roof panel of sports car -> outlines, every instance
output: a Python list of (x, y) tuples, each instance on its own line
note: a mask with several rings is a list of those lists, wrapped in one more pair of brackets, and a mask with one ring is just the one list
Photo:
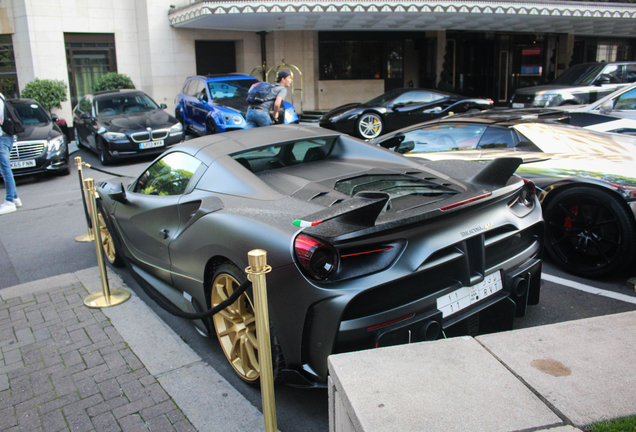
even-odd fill
[(207, 136), (187, 141), (179, 146), (179, 150), (195, 155), (199, 159), (208, 166), (219, 157), (254, 148), (283, 143), (287, 141), (293, 141), (305, 138), (315, 137), (340, 136), (340, 133), (313, 126), (289, 125), (278, 125), (274, 127), (258, 128)]

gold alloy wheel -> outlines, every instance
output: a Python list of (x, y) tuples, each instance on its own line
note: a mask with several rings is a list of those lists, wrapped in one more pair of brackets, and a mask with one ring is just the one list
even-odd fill
[(114, 264), (116, 259), (116, 253), (114, 241), (111, 234), (108, 229), (106, 225), (103, 217), (100, 211), (98, 214), (99, 226), (102, 248), (105, 256), (108, 261), (112, 264)]
[[(234, 303), (215, 315), (213, 319), (216, 332), (222, 348), (229, 362), (240, 377), (246, 381), (251, 382), (256, 381), (260, 375), (260, 367), (258, 357), (258, 352), (256, 332), (256, 324), (253, 305), (247, 295), (243, 294)], [(230, 296), (240, 284), (234, 277), (226, 273), (221, 273), (215, 279), (212, 286), (211, 305), (215, 307)]]

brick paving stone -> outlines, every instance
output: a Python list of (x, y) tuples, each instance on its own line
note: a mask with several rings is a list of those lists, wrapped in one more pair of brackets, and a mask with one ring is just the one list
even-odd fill
[(174, 424), (174, 428), (179, 432), (196, 432), (196, 430), (189, 420), (186, 419), (182, 421)]
[(60, 410), (56, 410), (46, 414), (41, 417), (43, 427), (45, 432), (58, 432), (64, 430), (67, 426), (65, 418)]
[(156, 417), (148, 421), (147, 422), (148, 427), (151, 432), (164, 432), (173, 431), (174, 429), (171, 423), (164, 414), (163, 416)]
[(86, 432), (99, 431), (194, 431), (193, 427), (155, 378), (147, 370), (101, 310), (85, 308), (82, 298), (86, 293), (82, 287), (67, 286), (43, 293), (0, 301), (0, 431)]
[(91, 418), (93, 424), (96, 430), (102, 432), (113, 432), (121, 430), (117, 421), (111, 412), (107, 412), (100, 415)]
[(125, 417), (131, 414), (137, 413), (141, 411), (146, 408), (149, 408), (155, 405), (153, 400), (149, 397), (145, 397), (143, 398), (123, 406), (117, 408), (113, 410), (113, 413), (117, 419)]
[[(85, 398), (99, 392), (99, 388), (92, 377), (88, 377), (84, 379), (76, 382), (75, 381), (75, 385), (79, 394), (80, 398)], [(103, 398), (106, 399), (108, 398)]]
[(168, 400), (170, 401), (163, 402), (159, 404), (154, 405), (140, 411), (140, 415), (141, 415), (143, 419), (147, 421), (157, 416), (166, 414), (177, 408), (172, 400)]
[(38, 415), (37, 408), (31, 408), (33, 409), (20, 413), (16, 413), (19, 429), (25, 431), (30, 431), (42, 426), (41, 425), (40, 420), (40, 416)]
[(118, 420), (124, 432), (147, 432), (148, 428), (146, 427), (145, 423), (138, 414), (134, 414)]
[(128, 399), (122, 396), (121, 397), (117, 397), (91, 407), (86, 410), (87, 414), (91, 417), (97, 416), (106, 412), (109, 412), (117, 408), (129, 403)]
[(98, 388), (104, 398), (104, 400), (108, 400), (122, 395), (123, 392), (119, 384), (114, 377), (110, 379), (102, 382), (98, 383)]

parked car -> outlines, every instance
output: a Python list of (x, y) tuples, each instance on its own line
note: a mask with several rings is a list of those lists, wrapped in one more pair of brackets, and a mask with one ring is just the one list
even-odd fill
[(535, 86), (516, 89), (509, 105), (513, 108), (525, 108), (552, 107), (566, 105), (573, 105), (590, 104), (601, 98), (630, 83), (636, 82), (636, 62), (597, 62), (575, 65), (567, 70), (548, 85)]
[(626, 135), (601, 133), (559, 123), (504, 113), (493, 112), (471, 116), (458, 116), (425, 123), (401, 130), (373, 142), (378, 145), (395, 150), (408, 156), (435, 160), (442, 159), (485, 160), (506, 156), (522, 157), (525, 163), (517, 170), (517, 174), (532, 181), (537, 185), (546, 223), (546, 248), (552, 258), (569, 272), (589, 278), (600, 277), (633, 264), (636, 257), (636, 174), (634, 161), (636, 157), (636, 139)]
[[(221, 75), (197, 76), (187, 77), (182, 90), (175, 99), (175, 117), (182, 122), (186, 130), (200, 136), (236, 130), (245, 129), (248, 104), (246, 100), (249, 88), (259, 80), (251, 76), (242, 74), (225, 74)], [(299, 122), (298, 116), (293, 105), (284, 100), (279, 113), (279, 123), (290, 124)]]
[(453, 114), (485, 110), (493, 108), (493, 101), (489, 99), (473, 99), (455, 94), (435, 90), (412, 88), (402, 88), (392, 90), (364, 103), (353, 103), (340, 106), (323, 115), (319, 120), (319, 126), (357, 136), (363, 139), (373, 139), (385, 133), (424, 121)]
[(70, 174), (69, 159), (69, 154), (66, 137), (55, 123), (59, 119), (54, 113), (51, 119), (48, 114), (35, 99), (13, 99), (8, 100), (15, 108), (25, 125), (25, 131), (16, 135), (16, 141), (13, 146), (10, 155), (10, 163), (14, 176), (26, 175), (40, 173), (52, 173), (62, 175)]
[[(487, 164), (463, 162), (424, 163), (338, 133), (307, 126), (283, 125), (204, 137), (187, 141), (166, 152), (127, 186), (117, 183), (102, 183), (98, 189), (107, 259), (118, 266), (125, 259), (147, 287), (186, 311), (206, 311), (228, 297), (246, 278), (247, 252), (258, 248), (266, 250), (271, 272), (267, 274), (268, 298), (273, 345), (275, 375), (293, 385), (308, 386), (326, 382), (328, 354), (434, 339), (473, 329), (511, 328), (514, 316), (523, 316), (527, 305), (539, 302), (543, 222), (532, 184), (511, 176), (521, 160), (506, 158)], [(250, 383), (258, 382), (259, 366), (251, 290), (207, 322), (195, 322), (201, 332), (216, 334), (226, 356), (239, 377)]]
[(183, 127), (179, 121), (163, 111), (167, 106), (163, 104), (159, 105), (146, 94), (138, 90), (111, 90), (86, 95), (82, 97), (73, 112), (74, 135), (78, 145), (88, 148), (98, 154), (103, 165), (111, 164), (114, 160), (146, 155), (158, 154), (175, 144), (184, 140)]
[(628, 86), (623, 87), (591, 104), (585, 105), (567, 106), (560, 108), (569, 112), (590, 113), (594, 113), (619, 117), (632, 120), (636, 120), (636, 83)]

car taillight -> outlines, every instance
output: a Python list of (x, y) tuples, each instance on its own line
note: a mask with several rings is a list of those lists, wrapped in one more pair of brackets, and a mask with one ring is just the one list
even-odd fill
[(534, 205), (534, 201), (536, 196), (536, 189), (535, 184), (531, 181), (523, 178), (524, 185), (520, 193), (520, 199), (521, 203), (529, 207)]
[(335, 271), (338, 265), (338, 255), (336, 250), (331, 246), (321, 241), (306, 235), (301, 234), (296, 237), (294, 245), (294, 249), (297, 261), (309, 274), (313, 279), (320, 280), (325, 280)]

